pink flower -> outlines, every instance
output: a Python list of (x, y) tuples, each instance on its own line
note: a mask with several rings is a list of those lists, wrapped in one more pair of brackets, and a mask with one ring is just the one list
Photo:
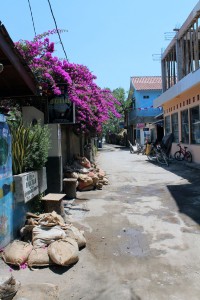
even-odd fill
[[(58, 32), (54, 29), (44, 33), (35, 37), (33, 41), (20, 41), (15, 44), (17, 48), (27, 63), (37, 79), (39, 84), (42, 86), (43, 90), (49, 90), (55, 95), (60, 95), (61, 91), (59, 87), (60, 83), (65, 83), (67, 87), (67, 93), (70, 101), (76, 104), (76, 119), (79, 123), (80, 130), (86, 132), (92, 130), (101, 131), (103, 125), (109, 118), (112, 115), (117, 118), (121, 117), (116, 108), (119, 103), (113, 96), (111, 91), (107, 89), (101, 89), (95, 82), (96, 76), (90, 72), (86, 66), (69, 62), (65, 60), (62, 60), (55, 56), (53, 56), (54, 50), (54, 43), (50, 41), (48, 36)], [(59, 30), (60, 34), (64, 30)]]

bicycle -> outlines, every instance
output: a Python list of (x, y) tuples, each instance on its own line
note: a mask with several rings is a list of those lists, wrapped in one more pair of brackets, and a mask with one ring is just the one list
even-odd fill
[(174, 153), (174, 158), (179, 161), (185, 160), (189, 162), (192, 162), (192, 156), (191, 152), (186, 150), (189, 147), (184, 146), (184, 147), (185, 148), (181, 147), (181, 140), (177, 145), (179, 148), (179, 150)]
[(161, 146), (162, 145), (156, 145), (152, 143), (151, 146), (150, 152), (147, 154), (147, 158), (151, 161), (156, 161), (161, 164), (165, 164), (165, 165), (169, 166), (169, 161), (167, 156), (164, 150)]

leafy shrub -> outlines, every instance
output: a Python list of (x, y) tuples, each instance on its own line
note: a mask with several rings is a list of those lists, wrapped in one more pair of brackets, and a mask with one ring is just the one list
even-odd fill
[(29, 170), (38, 170), (45, 166), (48, 156), (48, 151), (50, 147), (50, 132), (48, 126), (46, 125), (42, 126), (40, 123), (31, 127), (30, 134), (30, 139), (34, 141), (32, 145), (32, 149), (28, 156), (26, 157), (25, 162), (26, 168)]
[(48, 150), (50, 146), (50, 133), (47, 125), (41, 127), (41, 124), (25, 126), (21, 118), (9, 122), (10, 129), (12, 138), (12, 151), (13, 173), (14, 175), (33, 170), (38, 170), (45, 166), (48, 156)]

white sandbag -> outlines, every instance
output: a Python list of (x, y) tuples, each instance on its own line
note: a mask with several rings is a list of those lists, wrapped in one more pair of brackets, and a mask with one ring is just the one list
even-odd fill
[(28, 258), (28, 265), (29, 267), (42, 266), (47, 266), (53, 264), (53, 263), (50, 258), (48, 254), (48, 248), (46, 247), (42, 247), (44, 248), (40, 248), (32, 249), (32, 250)]
[(59, 240), (49, 245), (48, 250), (49, 257), (51, 258), (53, 262), (59, 265), (63, 266), (67, 266), (75, 263), (79, 260), (78, 253), (78, 245), (76, 241), (70, 238), (64, 238), (66, 239)]
[(30, 253), (32, 250), (33, 246), (29, 243), (23, 242), (24, 241), (15, 240), (6, 247), (3, 252), (2, 256), (5, 262), (12, 265), (17, 265), (19, 266), (26, 262)]
[(64, 230), (62, 230), (60, 226), (49, 227), (38, 225), (40, 226), (35, 226), (33, 230), (33, 234), (32, 241), (34, 248), (38, 248), (46, 246), (57, 240), (62, 239), (66, 237)]
[(79, 230), (79, 229), (74, 226), (71, 223), (65, 231), (66, 235), (71, 238), (75, 240), (78, 244), (79, 248), (81, 248), (85, 247), (86, 244), (86, 240), (84, 236), (84, 232)]

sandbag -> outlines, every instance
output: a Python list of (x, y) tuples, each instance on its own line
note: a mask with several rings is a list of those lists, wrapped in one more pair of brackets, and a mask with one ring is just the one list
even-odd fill
[(53, 263), (48, 254), (48, 248), (46, 247), (42, 247), (44, 248), (40, 248), (32, 249), (32, 250), (28, 258), (28, 265), (29, 267), (42, 266), (47, 266), (53, 264)]
[(92, 178), (86, 175), (81, 175), (80, 174), (79, 179), (78, 189), (81, 190), (84, 188), (93, 184), (93, 182)]
[(32, 218), (28, 218), (26, 221), (26, 225), (35, 226), (39, 225), (38, 224), (38, 219)]
[(105, 173), (102, 169), (98, 169), (97, 176), (100, 178), (98, 179), (103, 179), (104, 175), (105, 177)]
[(24, 241), (15, 240), (6, 247), (3, 252), (2, 256), (5, 262), (12, 265), (17, 265), (19, 266), (26, 262), (30, 253), (31, 253), (33, 247), (30, 243), (22, 242)]
[(107, 178), (104, 177), (102, 180), (103, 185), (108, 185), (108, 183), (109, 183)]
[(84, 232), (79, 230), (79, 229), (74, 226), (71, 223), (69, 226), (68, 224), (68, 228), (65, 231), (65, 232), (68, 238), (69, 237), (73, 239), (77, 242), (79, 248), (81, 248), (85, 247), (86, 243), (86, 240), (84, 236)]
[(39, 226), (35, 226), (33, 230), (33, 234), (32, 241), (34, 248), (38, 248), (43, 247), (50, 244), (55, 241), (66, 237), (64, 230), (62, 230), (60, 226), (48, 227), (40, 225)]
[(79, 158), (79, 162), (83, 167), (87, 168), (91, 168), (91, 164), (89, 160), (85, 157), (81, 157)]
[(61, 225), (65, 223), (65, 222), (61, 215), (58, 214), (54, 211), (50, 213), (41, 214), (39, 219), (38, 220), (38, 224), (40, 225), (49, 226), (49, 227), (57, 225)]
[(97, 174), (94, 173), (94, 172), (90, 172), (89, 171), (88, 176), (92, 178), (94, 186), (95, 185), (98, 183), (99, 179), (97, 175)]
[(78, 251), (78, 245), (76, 241), (70, 238), (66, 238), (61, 240), (56, 241), (49, 245), (48, 250), (49, 257), (51, 258), (53, 262), (59, 265), (63, 266), (67, 266), (75, 263), (79, 260)]

